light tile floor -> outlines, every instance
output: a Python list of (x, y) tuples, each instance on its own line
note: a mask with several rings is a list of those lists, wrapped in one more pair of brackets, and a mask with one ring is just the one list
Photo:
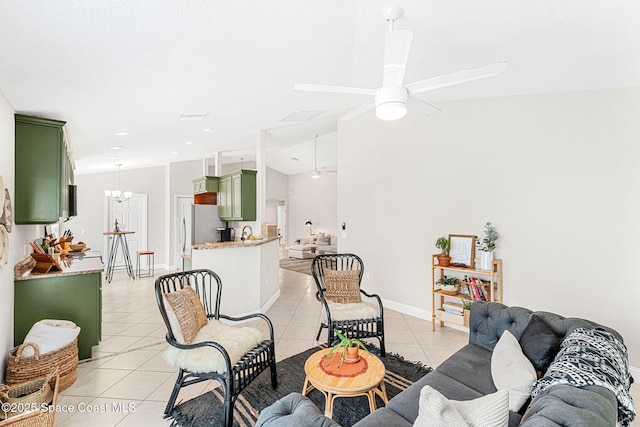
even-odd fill
[[(103, 283), (103, 340), (94, 350), (93, 358), (79, 364), (77, 382), (58, 396), (59, 411), (56, 415), (56, 426), (119, 426), (167, 426), (171, 423), (161, 417), (176, 377), (176, 370), (167, 366), (161, 356), (167, 345), (164, 338), (166, 331), (156, 305), (154, 291), (154, 278), (144, 278), (133, 281), (123, 272), (116, 272), (112, 283)], [(274, 325), (278, 361), (319, 344), (315, 339), (320, 319), (320, 305), (315, 299), (315, 285), (311, 276), (280, 269), (280, 297), (267, 313)], [(417, 361), (435, 367), (466, 343), (468, 334), (446, 327), (431, 332), (431, 322), (385, 309), (385, 322), (388, 351), (401, 354), (407, 359)], [(215, 383), (201, 383), (182, 389), (178, 401), (192, 398), (215, 386)], [(640, 402), (640, 385), (634, 385), (635, 402)], [(166, 273), (158, 270), (157, 275)]]

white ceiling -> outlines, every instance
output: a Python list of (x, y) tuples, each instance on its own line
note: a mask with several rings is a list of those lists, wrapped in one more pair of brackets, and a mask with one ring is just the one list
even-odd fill
[[(368, 99), (359, 96), (293, 92), (293, 82), (333, 84), (377, 88), (381, 82), (384, 34), (388, 27), (383, 14), (387, 1), (372, 0), (187, 1), (161, 0), (58, 0), (0, 1), (0, 88), (17, 112), (66, 120), (78, 174), (113, 171), (120, 162), (124, 170), (210, 156), (216, 151), (234, 151), (224, 158), (251, 158), (259, 130), (268, 130), (268, 165), (291, 174), (310, 168), (314, 134), (320, 134), (325, 145), (335, 144), (336, 116)], [(406, 11), (395, 28), (415, 30), (405, 83), (504, 60), (509, 67), (503, 75), (419, 95), (436, 106), (442, 100), (588, 89), (640, 86), (640, 2), (635, 0), (408, 0), (397, 3)], [(325, 112), (309, 122), (280, 122), (286, 116), (301, 109)], [(182, 113), (207, 113), (205, 120), (179, 122)], [(304, 155), (304, 165), (289, 158)], [(125, 146), (124, 150), (112, 151), (110, 146)], [(114, 136), (118, 132), (129, 132), (128, 136)], [(290, 147), (303, 142), (303, 148)]]

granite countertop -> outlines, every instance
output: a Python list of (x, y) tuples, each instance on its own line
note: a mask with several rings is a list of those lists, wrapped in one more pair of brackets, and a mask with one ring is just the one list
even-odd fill
[(55, 259), (63, 271), (50, 271), (46, 273), (28, 272), (22, 275), (14, 274), (14, 280), (17, 281), (33, 279), (46, 278), (61, 276), (97, 273), (97, 272), (101, 273), (104, 269), (104, 265), (100, 256), (65, 257), (61, 258), (56, 254)]
[(272, 241), (279, 240), (279, 237), (266, 239), (238, 241), (224, 242), (205, 242), (204, 244), (200, 244), (192, 245), (192, 249), (206, 249), (204, 250), (213, 249), (236, 248), (254, 246), (258, 246)]

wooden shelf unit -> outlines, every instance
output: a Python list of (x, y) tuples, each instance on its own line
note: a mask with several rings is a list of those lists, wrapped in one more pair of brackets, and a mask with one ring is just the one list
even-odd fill
[[(454, 300), (459, 302), (475, 300), (470, 295), (459, 293), (456, 295), (447, 295), (439, 291), (435, 291), (435, 283), (448, 272), (455, 272), (462, 273), (472, 278), (477, 278), (487, 280), (492, 284), (489, 287), (489, 300), (492, 301), (502, 302), (502, 259), (494, 259), (490, 270), (483, 270), (475, 268), (470, 268), (450, 266), (439, 266), (437, 258), (438, 254), (432, 255), (431, 280), (432, 324), (432, 331), (435, 330), (436, 321), (439, 321), (441, 328), (445, 322), (464, 326), (464, 316), (460, 316), (446, 312), (443, 308), (443, 304), (448, 300)], [(474, 259), (474, 265), (479, 265), (480, 259)]]

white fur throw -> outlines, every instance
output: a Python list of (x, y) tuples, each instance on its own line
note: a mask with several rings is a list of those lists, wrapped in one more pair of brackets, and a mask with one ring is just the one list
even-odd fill
[[(259, 344), (262, 340), (262, 332), (256, 328), (248, 327), (236, 327), (228, 325), (216, 320), (211, 320), (197, 332), (192, 344), (208, 341), (216, 342), (226, 349), (231, 361), (231, 366), (235, 365), (244, 355)], [(188, 350), (171, 347), (164, 353), (164, 359), (170, 366), (184, 369), (191, 372), (198, 373), (215, 372), (224, 373), (226, 369), (222, 355), (218, 350), (211, 347), (204, 347)]]
[(327, 300), (327, 302), (331, 315), (332, 320), (339, 321), (346, 320), (369, 319), (379, 317), (379, 310), (371, 305), (366, 303), (337, 303)]

